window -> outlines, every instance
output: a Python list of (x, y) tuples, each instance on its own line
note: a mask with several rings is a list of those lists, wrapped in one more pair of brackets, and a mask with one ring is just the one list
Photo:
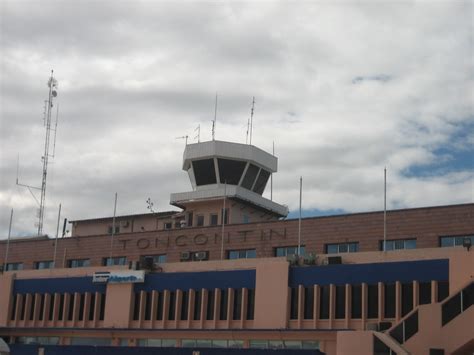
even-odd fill
[(362, 310), (361, 312), (362, 300), (362, 289), (361, 285), (351, 285), (351, 317), (355, 319), (357, 319), (361, 318)]
[(254, 318), (255, 297), (255, 290), (253, 289), (248, 289), (247, 292), (247, 310), (246, 319), (249, 320), (253, 320)]
[[(278, 257), (292, 255), (297, 255), (298, 253), (298, 247), (296, 246), (290, 246), (286, 247), (278, 247), (274, 249), (274, 255)], [(305, 255), (305, 248), (306, 247), (302, 246), (300, 248), (300, 255)]]
[(19, 262), (17, 263), (7, 263), (6, 267), (6, 271), (10, 271), (23, 270), (23, 263)]
[(297, 287), (293, 287), (292, 289), (291, 287), (290, 300), (290, 319), (298, 319), (298, 304), (299, 292), (299, 288)]
[(48, 261), (39, 261), (34, 263), (35, 270), (36, 269), (49, 269), (53, 268), (53, 264), (54, 265), (52, 260)]
[(342, 243), (330, 244), (326, 244), (325, 249), (327, 254), (340, 253), (354, 252), (358, 252), (359, 250), (359, 243), (357, 242), (352, 242), (348, 243)]
[(402, 314), (402, 318), (403, 317), (413, 309), (413, 283), (403, 283), (401, 289)]
[(192, 227), (193, 225), (193, 212), (188, 212), (187, 215), (187, 225), (188, 227)]
[(164, 223), (164, 228), (165, 230), (172, 229), (172, 222), (168, 222)]
[(396, 285), (393, 283), (389, 284), (384, 284), (384, 317), (387, 318), (395, 318), (395, 314), (396, 292)]
[(314, 303), (314, 288), (315, 287), (312, 286), (304, 288), (304, 319), (313, 319)]
[(463, 244), (463, 240), (467, 238), (471, 240), (471, 245), (474, 245), (474, 235), (466, 235), (464, 236), (446, 236), (440, 237), (440, 241), (439, 243), (440, 247), (447, 247), (462, 246)]
[(246, 172), (243, 180), (241, 186), (249, 190), (251, 189), (257, 176), (259, 169), (258, 167), (252, 164), (250, 164)]
[(247, 215), (243, 215), (243, 218), (242, 223), (243, 223), (245, 224), (250, 223), (250, 217)]
[(214, 159), (204, 159), (202, 160), (197, 160), (192, 162), (193, 169), (196, 183), (197, 186), (213, 184), (217, 183), (214, 163)]
[(219, 319), (222, 320), (226, 320), (227, 318), (227, 314), (228, 294), (228, 290), (226, 289), (221, 289), (220, 296), (219, 315)]
[(373, 284), (367, 286), (368, 295), (367, 296), (368, 309), (367, 310), (367, 318), (377, 318), (378, 316), (378, 286), (377, 284)]
[(197, 226), (204, 226), (204, 216), (202, 215), (198, 215), (196, 216), (197, 222)]
[(220, 179), (220, 183), (225, 183), (233, 185), (238, 185), (243, 172), (247, 162), (225, 159), (218, 158), (218, 163)]
[(224, 211), (224, 209), (221, 210), (221, 222), (223, 219), (224, 223), (224, 224), (228, 224), (228, 220), (229, 210), (227, 207)]
[(341, 319), (345, 318), (345, 302), (346, 296), (345, 289), (345, 285), (337, 285), (335, 288), (336, 293), (335, 306), (335, 318), (337, 319)]
[(103, 258), (102, 263), (103, 266), (125, 265), (127, 264), (127, 258), (123, 256), (121, 257)]
[(215, 291), (213, 290), (209, 290), (208, 293), (206, 308), (206, 320), (213, 320), (214, 318), (214, 309)]
[[(120, 233), (120, 227), (119, 225), (115, 225), (115, 230), (114, 234), (116, 234)], [(108, 234), (111, 235), (112, 235), (113, 227), (114, 226), (110, 225), (108, 227)]]
[[(399, 239), (397, 240), (387, 240), (386, 243), (386, 251), (396, 250), (409, 249), (415, 249), (416, 247), (416, 239)], [(379, 250), (382, 251), (384, 250), (383, 245), (384, 245), (384, 241), (382, 240), (380, 241), (379, 242)]]
[(154, 264), (166, 263), (167, 259), (167, 255), (165, 254), (159, 254), (157, 255), (149, 255), (141, 257), (140, 259), (148, 258), (152, 258)]
[(239, 320), (241, 319), (242, 299), (242, 289), (234, 289), (233, 308), (233, 314), (232, 319), (235, 320)]
[(239, 259), (252, 258), (256, 258), (256, 250), (254, 249), (248, 249), (246, 250), (232, 250), (228, 251), (228, 259)]
[(200, 320), (201, 310), (201, 295), (202, 295), (201, 291), (196, 290), (194, 294), (194, 305), (193, 320)]
[(261, 195), (262, 195), (266, 185), (270, 176), (270, 173), (267, 171), (263, 169), (261, 169), (253, 190), (255, 192)]
[(174, 339), (137, 339), (137, 346), (148, 347), (175, 347), (176, 345), (176, 340)]
[(216, 214), (210, 214), (210, 225), (213, 226), (217, 225), (218, 223), (218, 215)]
[(187, 320), (188, 318), (188, 310), (189, 296), (189, 292), (187, 291), (182, 291), (181, 294), (181, 303), (180, 316), (180, 320)]
[(90, 266), (90, 259), (70, 259), (72, 260), (68, 260), (68, 267), (71, 268), (86, 267)]
[(330, 286), (328, 285), (324, 285), (319, 288), (320, 293), (319, 306), (319, 315), (320, 319), (329, 319), (330, 296)]
[(431, 282), (420, 282), (419, 285), (419, 304), (421, 305), (426, 304), (430, 304), (431, 302)]

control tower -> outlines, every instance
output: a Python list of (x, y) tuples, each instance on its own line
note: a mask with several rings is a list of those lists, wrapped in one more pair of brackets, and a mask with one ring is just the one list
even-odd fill
[(270, 154), (256, 147), (251, 145), (219, 141), (210, 141), (186, 145), (183, 157), (183, 170), (187, 170), (193, 191), (170, 194), (170, 204), (184, 209), (185, 218), (182, 222), (182, 226), (192, 227), (222, 224), (223, 218), (225, 224), (246, 223), (279, 219), (288, 215), (288, 207), (274, 202), (262, 196), (271, 174), (277, 172), (277, 158)]

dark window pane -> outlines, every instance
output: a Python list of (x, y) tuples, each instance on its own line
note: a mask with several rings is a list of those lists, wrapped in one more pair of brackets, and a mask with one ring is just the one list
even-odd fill
[(441, 237), (440, 240), (440, 246), (443, 247), (450, 247), (454, 246), (454, 238), (452, 237)]
[(46, 295), (42, 294), (40, 296), (40, 305), (39, 316), (39, 320), (43, 320), (43, 317), (45, 305), (45, 296)]
[(206, 309), (206, 320), (213, 320), (214, 318), (214, 308), (215, 292), (214, 290), (210, 290), (209, 289), (208, 294)]
[(220, 159), (219, 157), (218, 162), (220, 181), (221, 183), (225, 183), (233, 185), (237, 185), (239, 182), (247, 162), (225, 159)]
[(463, 293), (463, 310), (465, 310), (474, 304), (474, 283), (472, 283), (462, 291)]
[(145, 306), (144, 313), (145, 311), (144, 319), (147, 320), (151, 320), (151, 311), (152, 297), (152, 293), (150, 292), (146, 292), (145, 297)]
[(30, 299), (30, 311), (29, 320), (33, 320), (34, 316), (36, 301), (36, 294), (32, 294), (31, 298)]
[(169, 303), (168, 316), (168, 320), (175, 320), (176, 299), (176, 295), (174, 291), (170, 291), (172, 292), (169, 292)]
[(183, 320), (187, 320), (188, 318), (188, 314), (189, 292), (187, 291), (182, 291), (182, 299), (180, 313), (180, 319)]
[(348, 252), (348, 245), (344, 243), (345, 244), (339, 244), (339, 252), (342, 253)]
[(402, 283), (402, 288), (401, 293), (402, 293), (401, 297), (402, 305), (402, 317), (403, 317), (413, 309), (413, 284), (411, 283), (404, 283), (403, 285)]
[(100, 296), (100, 303), (99, 316), (99, 320), (104, 320), (105, 312), (106, 299), (106, 295), (105, 293), (101, 293)]
[(431, 303), (431, 282), (420, 282), (419, 285), (419, 303), (420, 305), (427, 304)]
[(218, 215), (216, 214), (211, 214), (210, 217), (210, 223), (211, 227), (213, 225), (217, 225), (218, 223)]
[(204, 216), (202, 215), (197, 215), (197, 226), (204, 226)]
[(403, 336), (403, 331), (404, 323), (402, 322), (397, 326), (390, 332), (390, 336), (394, 338), (396, 340), (401, 344), (403, 344), (404, 341)]
[(95, 298), (95, 293), (92, 293), (90, 299), (90, 304), (89, 309), (88, 320), (92, 321), (93, 319), (94, 321), (95, 306), (96, 296)]
[(374, 285), (368, 285), (368, 312), (367, 317), (370, 318), (377, 318), (378, 316), (378, 285), (376, 284)]
[(84, 319), (84, 314), (85, 298), (85, 294), (80, 294), (79, 305), (79, 313), (78, 320), (81, 321)]
[(335, 287), (336, 293), (336, 301), (335, 318), (337, 319), (341, 319), (345, 318), (345, 300), (346, 296), (345, 291), (345, 285), (339, 285)]
[(319, 315), (320, 319), (328, 319), (329, 317), (329, 299), (330, 301), (329, 295), (330, 289), (328, 285), (324, 285), (319, 288), (320, 293), (319, 306)]
[(310, 287), (306, 287), (304, 290), (305, 294), (304, 295), (304, 319), (313, 319), (314, 303), (314, 288), (315, 287), (311, 286)]
[(214, 160), (212, 159), (206, 159), (202, 160), (197, 160), (192, 162), (193, 169), (196, 182), (197, 186), (213, 184), (217, 182), (215, 173)]
[(73, 314), (75, 299), (75, 294), (71, 294), (69, 300), (68, 314), (67, 319), (68, 320), (70, 321), (73, 320)]
[(17, 294), (13, 296), (13, 301), (10, 316), (10, 320), (15, 320), (16, 318), (16, 308), (18, 300), (19, 294)]
[(60, 294), (59, 304), (58, 315), (58, 320), (63, 320), (64, 312), (64, 308), (65, 296), (64, 294)]
[(270, 176), (270, 173), (267, 171), (263, 169), (261, 169), (260, 173), (254, 186), (253, 191), (261, 195), (263, 193), (267, 183)]
[(389, 347), (377, 337), (375, 336), (373, 336), (373, 354), (376, 355), (391, 355), (391, 351)]
[(252, 164), (250, 164), (247, 170), (244, 178), (242, 182), (241, 186), (249, 190), (252, 188), (254, 182), (256, 177), (259, 170), (260, 169), (256, 166)]
[(416, 311), (405, 320), (405, 341), (411, 338), (412, 336), (418, 332), (418, 311)]
[(54, 310), (55, 294), (51, 294), (50, 296), (50, 300), (49, 311), (48, 320), (51, 321), (53, 320)]
[(385, 304), (384, 305), (384, 317), (387, 318), (395, 318), (395, 313), (396, 293), (396, 289), (395, 284), (385, 284), (384, 287)]
[(164, 293), (162, 292), (157, 292), (157, 304), (156, 319), (159, 320), (163, 320), (163, 311), (164, 297)]
[(329, 254), (338, 253), (339, 251), (338, 245), (336, 244), (330, 244), (326, 245), (326, 253)]
[(362, 289), (361, 285), (352, 285), (351, 288), (351, 314), (352, 318), (358, 319), (361, 318), (362, 295)]
[(416, 247), (416, 240), (414, 239), (410, 239), (412, 240), (406, 240), (405, 243), (405, 249), (415, 249)]
[(234, 290), (233, 315), (233, 320), (240, 320), (241, 318), (242, 295), (242, 289), (236, 289)]
[(194, 309), (193, 320), (200, 320), (201, 308), (201, 292), (199, 291), (195, 291), (194, 296)]
[(291, 290), (290, 297), (291, 295), (290, 302), (290, 319), (297, 319), (298, 317), (298, 297), (299, 291), (298, 287), (294, 287), (296, 288), (291, 288)]
[(134, 303), (133, 316), (133, 320), (139, 320), (140, 302), (140, 292), (135, 292), (134, 295)]
[(461, 313), (461, 295), (462, 294), (458, 293), (442, 305), (442, 324), (443, 326), (449, 322), (453, 319), (459, 314)]
[(437, 301), (439, 302), (445, 299), (449, 294), (449, 282), (447, 281), (438, 281), (437, 285), (438, 287), (438, 294)]
[(220, 300), (219, 319), (222, 320), (226, 320), (227, 318), (227, 314), (228, 294), (228, 290), (226, 289), (222, 289), (220, 295)]
[(254, 315), (255, 297), (255, 290), (253, 289), (248, 289), (247, 292), (247, 312), (246, 319), (248, 320), (252, 320), (254, 319)]
[(349, 246), (349, 252), (358, 252), (359, 248), (359, 244), (357, 243), (350, 243)]

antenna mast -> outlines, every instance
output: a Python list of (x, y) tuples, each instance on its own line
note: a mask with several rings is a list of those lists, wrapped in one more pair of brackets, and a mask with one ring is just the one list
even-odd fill
[(217, 116), (217, 94), (216, 92), (215, 103), (215, 111), (214, 120), (212, 122), (212, 139), (214, 142), (215, 138), (215, 132)]
[[(50, 145), (51, 131), (55, 131), (53, 145), (55, 151), (57, 125), (58, 121), (58, 109), (56, 113), (56, 120), (54, 129), (51, 128), (51, 121), (53, 101), (57, 96), (58, 82), (53, 76), (53, 69), (47, 84), (49, 88), (48, 100), (45, 100), (45, 108), (43, 120), (44, 120), (44, 125), (46, 129), (44, 152), (42, 158), (43, 163), (42, 180), (41, 187), (37, 187), (23, 184), (20, 184), (18, 180), (19, 160), (18, 157), (17, 170), (17, 176), (16, 183), (17, 185), (27, 187), (39, 206), (38, 217), (38, 236), (43, 234), (44, 213), (45, 207), (46, 190), (47, 182), (47, 173), (49, 158), (54, 158), (54, 152), (50, 155)], [(31, 189), (36, 189), (41, 191), (39, 202)]]
[(198, 133), (196, 135), (194, 138), (195, 139), (197, 138), (199, 144), (200, 142), (200, 124), (198, 124), (197, 128), (193, 131)]
[(253, 123), (254, 108), (255, 104), (255, 97), (253, 97), (251, 112), (250, 121), (250, 140), (249, 144), (251, 145), (252, 143), (252, 139)]

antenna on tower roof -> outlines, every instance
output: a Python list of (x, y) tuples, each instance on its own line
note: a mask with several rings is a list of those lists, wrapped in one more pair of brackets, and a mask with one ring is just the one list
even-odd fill
[(187, 147), (187, 144), (189, 136), (187, 135), (183, 135), (185, 136), (176, 137), (176, 139), (185, 139), (185, 144)]
[(251, 112), (250, 121), (250, 139), (249, 143), (251, 146), (252, 142), (252, 138), (253, 124), (253, 119), (255, 103), (255, 97), (253, 97)]
[(217, 116), (217, 94), (216, 92), (215, 101), (215, 111), (214, 120), (212, 122), (212, 139), (214, 142), (215, 138), (215, 132)]
[(193, 138), (195, 139), (197, 138), (199, 144), (200, 142), (200, 124), (198, 124), (198, 125), (194, 131), (195, 133), (197, 130), (197, 133), (195, 137)]
[[(48, 100), (45, 101), (45, 108), (43, 120), (46, 128), (46, 132), (44, 149), (44, 153), (42, 157), (43, 165), (42, 182), (41, 187), (36, 187), (18, 183), (19, 158), (18, 156), (17, 171), (17, 175), (16, 184), (20, 186), (27, 187), (34, 199), (39, 204), (38, 219), (38, 236), (42, 235), (43, 231), (44, 214), (46, 193), (47, 174), (49, 158), (54, 158), (54, 152), (50, 155), (50, 139), (51, 131), (55, 130), (54, 141), (54, 151), (55, 149), (56, 135), (58, 119), (58, 111), (57, 109), (55, 128), (51, 130), (51, 121), (53, 102), (58, 94), (58, 81), (53, 76), (53, 70), (51, 70), (51, 75), (47, 83), (49, 89)], [(40, 200), (38, 200), (31, 189), (36, 189), (41, 191)]]

